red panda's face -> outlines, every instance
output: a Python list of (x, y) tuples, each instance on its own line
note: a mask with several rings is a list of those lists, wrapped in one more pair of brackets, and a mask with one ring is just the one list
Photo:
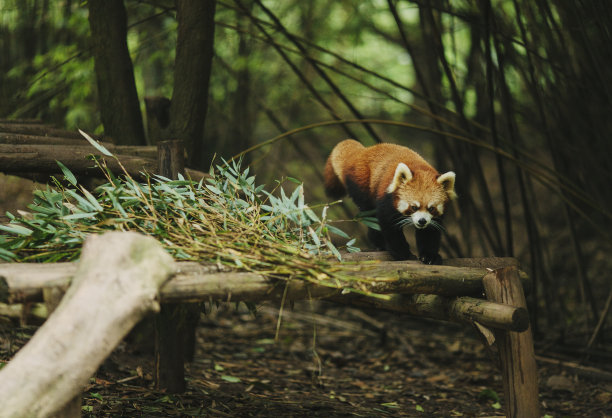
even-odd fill
[(395, 208), (402, 215), (401, 226), (412, 225), (418, 229), (423, 229), (430, 225), (437, 226), (436, 218), (440, 218), (443, 214), (448, 201), (456, 197), (454, 190), (455, 172), (450, 172), (437, 176), (433, 172), (418, 171), (414, 173), (403, 163), (397, 165), (392, 183), (387, 187), (387, 192), (393, 194), (393, 200)]

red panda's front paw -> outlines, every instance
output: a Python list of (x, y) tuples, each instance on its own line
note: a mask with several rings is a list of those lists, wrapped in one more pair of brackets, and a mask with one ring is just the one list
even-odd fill
[(437, 254), (420, 254), (419, 259), (422, 263), (430, 265), (439, 265), (442, 263), (442, 259), (440, 255), (436, 253)]

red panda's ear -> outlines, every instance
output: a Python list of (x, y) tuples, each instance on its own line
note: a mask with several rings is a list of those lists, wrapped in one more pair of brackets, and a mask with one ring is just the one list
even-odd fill
[(397, 166), (395, 171), (394, 176), (392, 181), (387, 188), (387, 193), (392, 193), (402, 184), (411, 180), (412, 180), (413, 176), (412, 172), (406, 164), (400, 162)]
[(442, 185), (445, 191), (451, 200), (457, 197), (457, 196), (454, 190), (455, 180), (456, 176), (454, 172), (450, 171), (441, 175), (437, 178), (437, 182)]

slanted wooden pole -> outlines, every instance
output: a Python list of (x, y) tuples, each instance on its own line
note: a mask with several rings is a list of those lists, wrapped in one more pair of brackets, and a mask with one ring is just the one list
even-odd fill
[[(521, 332), (494, 330), (495, 336), (498, 346), (502, 369), (507, 417), (518, 418), (535, 418), (540, 417), (538, 394), (537, 370), (531, 328)], [(490, 301), (526, 308), (526, 302), (517, 267), (504, 267), (488, 273), (483, 279), (483, 283), (487, 297)]]
[(159, 309), (157, 298), (159, 287), (175, 272), (175, 264), (172, 258), (155, 239), (133, 232), (110, 232), (88, 237), (84, 244), (81, 257), (72, 284), (54, 312), (32, 338), (0, 372), (0, 418), (33, 417), (53, 416), (83, 391), (92, 375), (134, 325), (148, 314)]

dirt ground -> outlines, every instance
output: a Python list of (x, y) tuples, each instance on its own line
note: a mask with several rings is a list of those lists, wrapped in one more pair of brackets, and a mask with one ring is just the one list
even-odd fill
[[(84, 393), (83, 415), (95, 417), (140, 416), (280, 417), (405, 416), (505, 416), (501, 376), (475, 332), (466, 326), (437, 322), (382, 312), (364, 311), (323, 302), (310, 303), (304, 302), (284, 310), (276, 338), (279, 313), (277, 306), (262, 305), (255, 316), (243, 306), (222, 305), (203, 315), (198, 330), (195, 360), (187, 366), (187, 390), (185, 394), (172, 395), (153, 390), (152, 356), (123, 343), (101, 367)], [(574, 370), (539, 361), (540, 395), (543, 417), (612, 417), (612, 381), (601, 376), (588, 378), (576, 374)], [(36, 331), (34, 327), (17, 329), (0, 320), (0, 366)]]

